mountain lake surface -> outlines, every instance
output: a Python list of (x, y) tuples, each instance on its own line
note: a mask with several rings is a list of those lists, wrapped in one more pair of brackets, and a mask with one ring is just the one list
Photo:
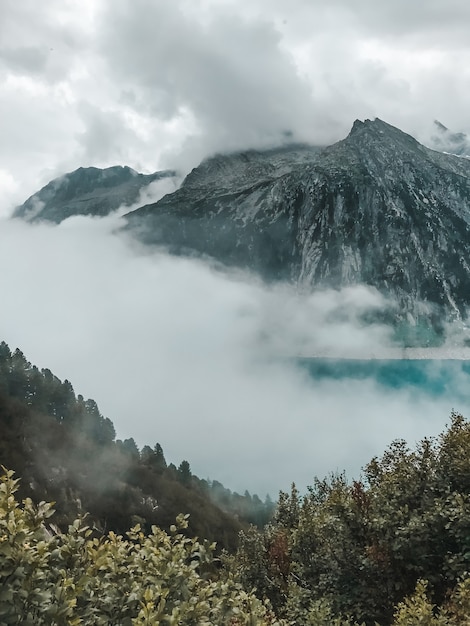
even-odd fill
[(470, 402), (470, 359), (454, 358), (439, 359), (413, 358), (372, 359), (352, 358), (301, 357), (296, 360), (300, 367), (305, 368), (314, 380), (371, 380), (388, 390), (414, 389), (429, 396), (449, 398), (453, 405)]

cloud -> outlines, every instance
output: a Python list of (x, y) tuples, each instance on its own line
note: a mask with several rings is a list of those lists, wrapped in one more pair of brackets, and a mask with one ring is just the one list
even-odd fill
[(14, 79), (4, 84), (0, 90), (0, 134), (2, 138), (2, 146), (0, 150), (0, 167), (5, 173), (0, 182), (0, 215), (10, 213), (14, 206), (21, 203), (62, 171), (57, 172), (58, 164), (68, 162), (74, 150), (74, 146), (69, 144), (70, 136), (78, 130), (77, 123), (66, 101), (59, 102), (52, 97), (54, 90), (47, 87), (37, 88), (28, 79)]
[[(375, 3), (371, 0), (360, 0), (355, 4), (354, 12), (357, 17), (357, 26), (369, 35), (377, 38), (383, 36), (393, 38), (401, 43), (407, 40), (410, 45), (418, 46), (431, 44), (437, 48), (467, 44), (465, 33), (465, 21), (470, 18), (470, 9), (467, 3), (460, 0), (452, 0), (444, 4), (438, 0), (427, 1), (425, 5), (399, 0), (393, 3), (379, 4)], [(343, 0), (338, 0), (336, 4), (342, 6), (348, 4)]]
[(167, 194), (174, 193), (179, 187), (182, 181), (180, 176), (177, 173), (173, 176), (157, 180), (145, 187), (141, 189), (138, 199), (133, 206), (123, 208), (124, 214), (145, 205), (155, 203)]
[(118, 163), (126, 162), (129, 143), (135, 142), (136, 138), (134, 133), (127, 123), (121, 111), (104, 110), (85, 102), (78, 106), (84, 127), (84, 131), (77, 134), (78, 141), (82, 148), (82, 154), (83, 162), (97, 164), (113, 162)]
[(352, 5), (346, 0), (320, 1), (293, 0), (288, 5), (278, 0), (255, 0), (241, 5), (233, 0), (176, 0), (170, 3), (122, 0), (51, 0), (45, 7), (31, 0), (20, 3), (4, 0), (0, 28), (0, 126), (0, 168), (8, 173), (24, 196), (7, 202), (21, 201), (55, 176), (82, 166), (125, 164), (145, 173), (173, 166), (186, 171), (213, 152), (269, 145), (282, 140), (288, 130), (293, 138), (324, 144), (344, 138), (355, 119), (379, 117), (427, 141), (435, 117), (454, 130), (468, 132), (467, 95), (470, 82), (470, 48), (466, 30), (470, 9), (465, 0), (454, 0), (445, 4), (432, 0), (424, 6), (399, 1), (387, 4), (361, 0)]
[(280, 48), (280, 35), (268, 20), (251, 21), (235, 14), (215, 10), (209, 21), (199, 20), (195, 15), (186, 13), (184, 3), (156, 4), (147, 0), (130, 1), (120, 0), (108, 6), (108, 12), (103, 15), (103, 51), (111, 71), (124, 90), (137, 90), (144, 94), (138, 100), (148, 113), (169, 119), (177, 115), (182, 107), (188, 107), (195, 117), (200, 144), (198, 158), (216, 150), (233, 150), (249, 146), (278, 143), (285, 131), (304, 134), (306, 128), (314, 126), (315, 116), (308, 85), (297, 75), (295, 65)]
[(8, 75), (34, 76), (44, 82), (53, 84), (65, 79), (73, 70), (78, 59), (90, 42), (90, 3), (85, 1), (80, 6), (70, 1), (52, 0), (40, 7), (32, 0), (25, 0), (20, 3), (10, 0), (5, 0), (2, 6), (2, 19), (0, 25), (0, 73), (2, 70)]
[[(436, 117), (452, 130), (468, 132), (468, 93), (470, 82), (470, 49), (467, 31), (470, 6), (465, 0), (391, 3), (305, 0), (254, 0), (246, 4), (229, 0), (177, 0), (168, 3), (145, 0), (52, 0), (48, 2), (3, 0), (0, 29), (0, 217), (53, 178), (80, 166), (126, 164), (145, 173), (173, 166), (189, 169), (210, 152), (269, 145), (291, 130), (294, 138), (324, 143), (344, 138), (354, 119), (378, 116), (424, 139)], [(369, 291), (301, 296), (284, 286), (272, 291), (250, 279), (222, 275), (205, 265), (140, 250), (110, 232), (117, 222), (74, 218), (56, 228), (1, 222), (0, 239), (1, 322), (5, 340), (22, 348), (34, 362), (72, 380), (78, 392), (94, 397), (117, 425), (120, 436), (136, 436), (141, 444), (160, 440), (170, 459), (188, 458), (197, 474), (208, 474), (236, 488), (273, 489), (295, 479), (301, 484), (335, 467), (355, 470), (394, 436), (417, 437), (440, 428), (450, 409), (448, 396), (431, 402), (418, 393), (386, 394), (371, 381), (313, 382), (283, 357), (306, 348), (329, 351), (340, 343), (353, 351), (387, 343), (387, 332), (381, 326), (366, 334), (361, 326), (360, 302), (376, 297)], [(347, 301), (352, 314), (342, 319), (338, 312)], [(156, 186), (157, 197), (167, 188)]]
[(327, 3), (294, 1), (293, 6), (261, 0), (244, 7), (231, 1), (190, 3), (180, 0), (164, 7), (142, 0), (138, 4), (120, 0), (105, 17), (103, 31), (103, 53), (116, 80), (134, 95), (136, 106), (146, 114), (172, 119), (184, 106), (194, 117), (194, 128), (187, 133), (185, 147), (163, 152), (163, 159), (179, 159), (191, 166), (212, 152), (264, 146), (280, 140), (284, 131), (292, 131), (294, 138), (319, 143), (328, 143), (338, 140), (347, 133), (355, 118), (381, 117), (424, 140), (428, 139), (430, 125), (435, 117), (444, 118), (454, 127), (465, 130), (467, 124), (465, 91), (470, 80), (469, 65), (458, 61), (470, 57), (466, 38), (461, 36), (469, 10), (465, 3), (456, 1), (449, 10), (433, 2), (424, 7), (384, 6), (364, 0), (353, 7), (343, 0)]
[[(414, 41), (418, 45), (433, 42), (436, 46), (443, 45), (467, 44), (465, 33), (465, 22), (470, 16), (469, 5), (463, 0), (452, 0), (444, 4), (438, 0), (430, 0), (424, 4), (410, 3), (405, 0), (398, 0), (393, 3), (378, 3), (373, 0), (358, 0), (352, 4), (347, 0), (332, 0), (326, 3), (321, 0), (294, 0), (288, 5), (281, 0), (259, 0), (244, 8), (254, 17), (265, 15), (271, 15), (285, 32), (300, 35), (300, 39), (313, 38), (320, 32), (332, 32), (336, 29), (337, 38), (332, 41), (332, 47), (344, 32), (353, 31), (358, 38), (395, 38), (396, 43), (403, 44), (404, 40)], [(235, 11), (238, 5), (234, 0), (223, 3)], [(208, 3), (213, 9), (221, 4), (218, 0)]]
[(302, 488), (330, 471), (346, 469), (351, 477), (359, 475), (360, 467), (396, 437), (405, 437), (413, 444), (419, 437), (439, 433), (457, 399), (450, 392), (433, 398), (416, 389), (386, 390), (371, 378), (314, 379), (293, 359), (300, 351), (379, 350), (390, 341), (386, 329), (380, 326), (365, 328), (361, 322), (364, 312), (384, 305), (379, 295), (365, 287), (300, 295), (287, 286), (268, 287), (248, 275), (221, 272), (201, 261), (173, 257), (141, 247), (115, 231), (120, 223), (117, 215), (104, 219), (77, 217), (66, 220), (59, 226), (24, 224), (18, 221), (2, 221), (0, 231), (1, 336), (13, 348), (20, 347), (32, 362), (72, 381), (76, 392), (95, 399), (103, 413), (115, 422), (119, 438), (135, 437), (140, 445), (161, 443), (170, 462), (189, 461), (195, 474), (219, 480), (231, 488), (275, 495), (278, 488), (287, 489), (293, 479)]

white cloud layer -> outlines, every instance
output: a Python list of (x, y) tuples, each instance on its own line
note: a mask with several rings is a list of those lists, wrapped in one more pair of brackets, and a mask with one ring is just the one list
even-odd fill
[[(343, 138), (356, 118), (379, 117), (425, 139), (435, 117), (453, 130), (469, 132), (468, 99), (470, 83), (469, 3), (465, 0), (405, 2), (291, 0), (253, 0), (244, 4), (233, 0), (53, 0), (2, 0), (0, 30), (0, 215), (5, 215), (53, 177), (81, 166), (125, 164), (145, 172), (176, 166), (185, 171), (211, 152), (270, 145), (290, 133), (297, 139), (323, 143)], [(160, 440), (170, 460), (188, 459), (198, 475), (208, 474), (237, 489), (274, 490), (295, 480), (302, 485), (334, 468), (354, 471), (397, 435), (413, 439), (440, 430), (450, 410), (448, 399), (433, 400), (403, 391), (384, 395), (371, 381), (311, 382), (306, 375), (279, 357), (307, 346), (329, 349), (338, 341), (353, 348), (388, 341), (382, 328), (364, 336), (358, 320), (358, 302), (377, 297), (367, 291), (304, 297), (283, 289), (270, 290), (250, 280), (223, 276), (203, 264), (146, 253), (110, 233), (113, 221), (75, 218), (57, 227), (0, 222), (1, 338), (23, 350), (32, 361), (70, 379), (78, 392), (96, 398), (103, 412), (115, 421), (120, 437), (135, 436), (141, 444)], [(331, 324), (330, 318), (347, 297), (352, 314)]]
[(379, 295), (363, 287), (301, 296), (287, 286), (267, 287), (245, 275), (220, 273), (206, 264), (143, 249), (124, 236), (111, 233), (119, 223), (117, 216), (104, 219), (77, 217), (66, 220), (59, 226), (25, 224), (18, 221), (0, 221), (0, 326), (3, 338), (13, 349), (18, 346), (32, 362), (72, 381), (76, 392), (95, 399), (103, 413), (114, 421), (119, 438), (134, 437), (140, 445), (161, 443), (169, 460), (177, 463), (187, 458), (197, 476), (215, 478), (233, 489), (275, 494), (295, 480), (301, 488), (331, 471), (346, 469), (350, 476), (358, 476), (361, 466), (398, 436), (413, 443), (424, 435), (437, 434), (442, 428), (456, 399), (449, 394), (433, 399), (415, 389), (385, 390), (371, 379), (313, 380), (288, 357), (317, 352), (378, 352), (390, 341), (386, 329), (379, 326), (363, 329), (361, 314), (382, 304)]
[(30, 0), (3, 0), (0, 24), (0, 170), (0, 213), (4, 214), (56, 175), (85, 165), (106, 166), (123, 163), (145, 172), (176, 165), (186, 170), (214, 151), (269, 145), (290, 131), (294, 138), (323, 143), (343, 138), (355, 119), (378, 116), (425, 140), (434, 117), (453, 130), (469, 132), (468, 95), (470, 84), (470, 47), (467, 30), (470, 17), (470, 6), (466, 0), (378, 3), (371, 0), (321, 2), (317, 0), (256, 0), (242, 4), (233, 0), (52, 0), (45, 4)]

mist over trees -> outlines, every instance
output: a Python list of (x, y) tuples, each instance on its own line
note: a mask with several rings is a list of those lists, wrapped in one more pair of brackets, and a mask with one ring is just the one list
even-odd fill
[(11, 351), (3, 341), (0, 345), (0, 463), (21, 477), (20, 497), (56, 501), (56, 523), (65, 528), (80, 513), (87, 511), (97, 528), (124, 533), (137, 522), (147, 531), (153, 523), (167, 530), (180, 512), (190, 513), (189, 533), (217, 541), (220, 547), (233, 549), (237, 542), (237, 532), (248, 523), (263, 525), (271, 516), (274, 504), (233, 493), (217, 481), (200, 479), (192, 473), (188, 460), (183, 460), (178, 466), (167, 464), (161, 444), (145, 445), (140, 451), (133, 439), (116, 440), (113, 422), (101, 414), (96, 401), (76, 396), (70, 381), (61, 381), (47, 369), (40, 370), (29, 362), (20, 350)]
[(112, 422), (101, 414), (95, 401), (75, 395), (72, 384), (30, 364), (20, 350), (11, 351), (5, 343), (0, 343), (0, 460), (4, 473), (0, 483), (0, 623), (69, 624), (222, 624), (374, 626), (467, 626), (470, 605), (470, 424), (459, 413), (452, 413), (448, 427), (439, 437), (423, 439), (413, 450), (402, 439), (392, 443), (382, 456), (370, 460), (357, 480), (350, 481), (341, 473), (315, 480), (304, 495), (293, 484), (290, 492), (280, 492), (277, 503), (254, 495), (233, 493), (216, 480), (202, 480), (193, 474), (189, 460), (169, 464), (160, 443), (138, 447), (133, 439), (117, 440)]

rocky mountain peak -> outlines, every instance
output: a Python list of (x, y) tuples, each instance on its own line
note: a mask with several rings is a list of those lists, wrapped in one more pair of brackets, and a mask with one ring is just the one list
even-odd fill
[(424, 148), (414, 137), (387, 123), (376, 117), (373, 121), (368, 119), (362, 122), (358, 120), (355, 121), (351, 130), (344, 142), (361, 150), (371, 149), (390, 150), (420, 151)]
[[(161, 198), (158, 202), (138, 208), (125, 216), (129, 230), (147, 244), (162, 245), (174, 254), (203, 255), (223, 264), (247, 269), (270, 281), (287, 280), (306, 288), (340, 288), (353, 284), (371, 285), (396, 303), (394, 313), (396, 321), (437, 326), (445, 318), (466, 317), (470, 302), (470, 160), (434, 151), (425, 147), (408, 134), (379, 119), (355, 122), (346, 139), (324, 148), (296, 144), (263, 151), (252, 150), (215, 156), (206, 160), (189, 174), (180, 189)], [(148, 177), (130, 170), (80, 170), (70, 175), (68, 181), (55, 181), (27, 201), (19, 210), (25, 212), (39, 206), (39, 218), (59, 221), (68, 215), (80, 213), (102, 214), (129, 201), (135, 202), (142, 186), (167, 173), (157, 173)]]
[(433, 148), (442, 152), (470, 158), (470, 138), (465, 133), (459, 132), (453, 132), (450, 130), (443, 124), (436, 119), (434, 122), (434, 132), (431, 138), (431, 143)]
[(241, 190), (268, 180), (271, 180), (292, 171), (295, 167), (312, 161), (321, 150), (321, 148), (307, 144), (290, 144), (266, 150), (249, 150), (226, 154), (218, 154), (206, 159), (189, 173), (182, 185), (182, 190), (194, 193), (211, 187), (214, 193), (222, 193), (236, 189)]
[(141, 190), (152, 182), (164, 178), (174, 176), (175, 172), (165, 171), (147, 175), (141, 174), (127, 166), (114, 166), (103, 169), (92, 167), (81, 167), (74, 171), (54, 179), (20, 206), (15, 209), (13, 217), (25, 219), (29, 221), (50, 221), (58, 223), (73, 215), (106, 215), (124, 205), (130, 205), (137, 201)]
[(443, 316), (465, 317), (470, 300), (470, 192), (470, 161), (435, 152), (421, 145), (411, 136), (379, 119), (355, 122), (351, 131), (345, 139), (322, 150), (303, 147), (285, 147), (276, 151), (245, 153), (208, 160), (190, 174), (180, 190), (151, 205), (137, 210), (127, 216), (129, 224), (146, 243), (163, 244), (176, 253), (198, 253), (210, 256), (226, 264), (249, 268), (269, 280), (289, 280), (309, 288), (340, 287), (361, 283), (373, 286), (396, 302), (395, 315), (397, 320), (426, 320), (434, 325)]

